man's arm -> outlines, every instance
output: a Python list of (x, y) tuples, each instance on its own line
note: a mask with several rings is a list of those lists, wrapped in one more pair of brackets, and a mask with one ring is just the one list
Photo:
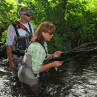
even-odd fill
[(8, 45), (7, 44), (6, 50), (7, 48), (7, 53), (9, 61), (10, 68), (11, 68), (14, 72), (16, 68), (16, 64), (13, 62), (12, 51), (12, 46)]

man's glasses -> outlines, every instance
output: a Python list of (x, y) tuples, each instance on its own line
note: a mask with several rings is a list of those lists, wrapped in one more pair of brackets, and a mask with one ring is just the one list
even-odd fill
[(23, 14), (29, 17), (32, 15)]

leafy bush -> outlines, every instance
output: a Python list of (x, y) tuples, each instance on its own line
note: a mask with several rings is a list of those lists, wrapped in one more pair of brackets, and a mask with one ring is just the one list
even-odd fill
[(97, 36), (97, 15), (96, 8), (97, 10), (97, 5), (96, 0), (9, 0), (4, 0), (0, 1), (0, 32), (3, 32), (1, 43), (4, 43), (6, 39), (6, 30), (8, 26), (9, 25), (16, 20), (19, 19), (18, 10), (21, 6), (27, 6), (31, 8), (31, 10), (35, 12), (35, 13), (33, 16), (31, 21), (34, 26), (35, 30), (36, 30), (38, 25), (42, 22), (44, 21), (48, 21), (55, 24), (56, 26), (56, 32), (54, 32), (54, 38), (48, 43), (49, 45), (49, 51), (52, 52), (56, 50), (60, 50), (64, 51), (73, 48), (82, 44), (85, 42), (88, 42), (96, 40)]

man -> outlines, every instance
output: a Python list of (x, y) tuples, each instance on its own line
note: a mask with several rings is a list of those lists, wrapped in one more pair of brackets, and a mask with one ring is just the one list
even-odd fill
[(6, 45), (8, 58), (9, 59), (9, 63), (11, 70), (15, 72), (17, 71), (17, 67), (18, 65), (22, 60), (25, 50), (28, 46), (31, 38), (33, 36), (34, 30), (33, 25), (30, 23), (29, 23), (31, 19), (33, 14), (34, 14), (34, 11), (33, 13), (29, 7), (26, 7), (24, 6), (20, 8), (19, 11), (20, 18), (19, 20), (15, 22), (16, 23), (8, 27), (7, 34), (7, 40), (6, 44), (7, 46)]

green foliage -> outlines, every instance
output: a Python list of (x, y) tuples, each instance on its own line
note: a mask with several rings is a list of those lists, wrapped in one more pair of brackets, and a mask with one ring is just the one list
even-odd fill
[[(94, 30), (94, 21), (96, 17), (96, 13), (92, 11), (90, 6), (93, 5), (94, 8), (96, 8), (96, 4), (95, 6), (96, 3), (93, 3), (92, 0), (78, 0), (80, 1), (76, 0), (71, 0), (73, 1), (68, 2), (66, 9), (65, 19), (69, 22), (67, 24), (68, 26), (67, 33), (70, 40), (71, 40), (71, 44), (76, 44), (72, 47), (77, 46), (87, 41), (89, 42), (90, 41), (96, 40), (94, 39), (94, 35), (96, 32)], [(75, 40), (77, 41), (72, 41)], [(92, 1), (92, 5), (91, 3)]]
[(56, 26), (56, 32), (54, 32), (54, 37), (49, 43), (48, 41), (49, 47), (49, 51), (52, 52), (56, 50), (63, 50), (61, 51), (67, 50), (82, 44), (82, 43), (96, 40), (97, 36), (97, 15), (97, 0), (3, 0), (1, 1), (0, 2), (0, 31), (4, 33), (2, 37), (1, 43), (4, 43), (6, 38), (7, 37), (3, 37), (5, 35), (6, 31), (5, 31), (10, 24), (16, 20), (19, 19), (18, 12), (19, 8), (22, 6), (27, 6), (31, 8), (31, 10), (35, 12), (35, 13), (33, 16), (31, 21), (34, 25), (34, 29), (36, 30), (38, 25), (42, 22), (44, 21), (48, 21), (55, 24)]
[(2, 38), (0, 43), (3, 44), (5, 43), (5, 39), (7, 38), (7, 30), (5, 30), (2, 34)]
[[(15, 2), (14, 4), (15, 0), (13, 0), (9, 2), (9, 0), (3, 0), (0, 4), (0, 21), (2, 24), (6, 23), (6, 26), (10, 24), (12, 24), (10, 23), (16, 19), (14, 18), (18, 19), (16, 18), (17, 14), (14, 14), (18, 12), (16, 11), (17, 9)], [(14, 1), (14, 2), (13, 3), (13, 1)]]
[(63, 34), (63, 38), (62, 35), (58, 34), (59, 33), (54, 33), (54, 36), (52, 40), (50, 40), (52, 41), (47, 44), (49, 44), (48, 49), (49, 47), (49, 52), (53, 53), (53, 52), (57, 50), (66, 51), (69, 49), (71, 49), (70, 44), (67, 40), (66, 42), (66, 34)]

